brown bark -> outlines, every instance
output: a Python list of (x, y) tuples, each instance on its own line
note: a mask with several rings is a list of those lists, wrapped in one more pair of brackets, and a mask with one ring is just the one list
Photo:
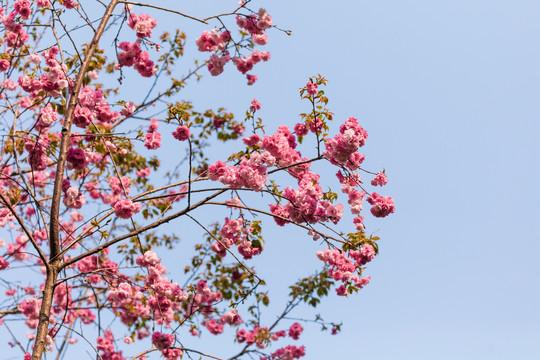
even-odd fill
[(110, 17), (119, 0), (112, 0), (109, 4), (89, 46), (84, 60), (79, 70), (72, 92), (71, 92), (65, 117), (57, 165), (53, 196), (51, 207), (49, 244), (49, 259), (54, 259), (47, 267), (47, 276), (43, 293), (35, 344), (32, 354), (31, 360), (41, 360), (45, 347), (46, 338), (50, 321), (50, 314), (56, 281), (60, 267), (61, 258), (54, 258), (61, 252), (59, 232), (59, 219), (60, 201), (62, 190), (62, 184), (71, 132), (71, 127), (74, 111), (78, 101), (78, 96), (82, 87), (84, 76), (88, 70), (89, 64), (96, 49)]
[(62, 136), (61, 140), (56, 173), (51, 209), (50, 232), (50, 258), (54, 258), (60, 251), (59, 242), (59, 224), (58, 220), (59, 216), (60, 201), (62, 190), (62, 184), (71, 132), (71, 127), (74, 113), (78, 100), (78, 96), (82, 87), (84, 78), (94, 53), (98, 46), (102, 34), (111, 15), (119, 0), (112, 0), (107, 8), (100, 24), (96, 31), (87, 51), (86, 56), (79, 70), (72, 92), (71, 92), (65, 116), (64, 125), (61, 132)]
[(36, 341), (32, 355), (32, 360), (40, 360), (45, 349), (46, 343), (46, 337), (48, 333), (48, 329), (53, 296), (54, 294), (54, 285), (58, 275), (57, 264), (48, 267), (47, 276), (43, 293), (42, 302), (39, 317), (39, 322), (36, 337)]

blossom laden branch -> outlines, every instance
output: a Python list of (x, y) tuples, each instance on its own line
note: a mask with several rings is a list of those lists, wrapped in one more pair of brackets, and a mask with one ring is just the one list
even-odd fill
[(75, 263), (80, 260), (89, 256), (97, 253), (111, 246), (124, 240), (143, 233), (147, 231), (155, 228), (161, 225), (179, 217), (205, 204), (210, 200), (218, 196), (227, 190), (223, 190), (217, 192), (194, 204), (189, 208), (188, 208), (145, 226), (139, 228), (128, 233), (118, 237), (103, 244), (98, 246), (97, 247), (78, 256), (68, 260), (62, 263), (60, 267), (63, 268)]

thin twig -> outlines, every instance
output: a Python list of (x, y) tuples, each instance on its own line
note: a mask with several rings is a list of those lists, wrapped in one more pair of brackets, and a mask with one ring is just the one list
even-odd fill
[(23, 221), (16, 212), (10, 204), (8, 199), (6, 199), (0, 192), (0, 198), (4, 204), (10, 211), (12, 214), (17, 220), (19, 224), (29, 239), (36, 251), (37, 251), (40, 258), (44, 263), (45, 267), (49, 267), (49, 264), (46, 257), (41, 250), (33, 237), (32, 233), (28, 230)]
[(158, 6), (149, 4), (135, 2), (129, 1), (119, 1), (120, 3), (138, 6), (147, 7), (156, 9), (161, 10), (172, 13), (177, 14), (190, 19), (206, 24), (208, 23), (206, 21), (192, 16), (175, 10)]

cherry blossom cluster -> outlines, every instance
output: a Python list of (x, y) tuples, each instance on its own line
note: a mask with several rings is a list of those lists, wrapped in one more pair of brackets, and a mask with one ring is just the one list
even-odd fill
[(152, 344), (158, 349), (167, 360), (175, 360), (182, 356), (182, 350), (176, 348), (171, 350), (171, 348), (174, 343), (174, 336), (170, 334), (165, 334), (158, 332), (154, 332), (152, 335)]
[(220, 317), (220, 321), (221, 323), (230, 325), (232, 326), (239, 325), (244, 322), (238, 313), (238, 310), (234, 308)]
[(15, 238), (15, 243), (8, 243), (6, 249), (6, 254), (12, 257), (16, 260), (21, 261), (27, 260), (29, 256), (25, 250), (28, 244), (28, 237), (25, 235), (20, 235)]
[[(237, 57), (232, 57), (232, 61), (237, 68), (242, 74), (246, 74), (249, 71), (253, 69), (254, 65), (262, 61), (265, 62), (270, 59), (270, 52), (262, 52), (255, 50), (249, 56)], [(250, 80), (248, 77), (248, 81)]]
[[(236, 341), (239, 343), (245, 343), (247, 346), (254, 345), (261, 349), (265, 349), (271, 341), (276, 341), (287, 336), (287, 335), (294, 340), (298, 340), (303, 330), (302, 326), (298, 323), (294, 323), (287, 331), (282, 330), (271, 333), (268, 327), (261, 327), (256, 325), (253, 329), (249, 331), (244, 329), (237, 330), (236, 335)], [(290, 360), (299, 358), (305, 356), (305, 347), (303, 346), (298, 347), (293, 345), (290, 345), (285, 347), (278, 349), (269, 356), (271, 357), (261, 357), (261, 360), (281, 359), (286, 360)]]
[(325, 146), (326, 146), (326, 150), (323, 155), (334, 165), (343, 165), (352, 170), (356, 170), (364, 160), (364, 156), (358, 153), (358, 148), (364, 145), (367, 137), (367, 133), (358, 123), (357, 119), (353, 117), (349, 117), (340, 127), (340, 134), (338, 134), (333, 138), (327, 140)]
[[(227, 62), (232, 61), (239, 71), (244, 74), (252, 70), (255, 64), (262, 61), (268, 61), (270, 58), (270, 53), (256, 50), (247, 56), (236, 56), (231, 58), (227, 47), (231, 40), (231, 36), (230, 32), (226, 30), (221, 32), (215, 29), (209, 31), (206, 29), (196, 41), (199, 51), (204, 52), (217, 52), (216, 54), (212, 54), (208, 62), (208, 69), (212, 76), (218, 76), (224, 71), (224, 67)], [(272, 17), (262, 7), (257, 14), (252, 14), (247, 16), (237, 15), (236, 20), (238, 26), (242, 29), (246, 30), (250, 35), (252, 44), (265, 45), (268, 41), (268, 35), (263, 33), (273, 25)], [(257, 80), (257, 75), (247, 74), (248, 85), (254, 84)]]
[(158, 69), (154, 66), (154, 62), (149, 58), (149, 53), (141, 50), (139, 39), (136, 43), (125, 42), (121, 42), (118, 47), (124, 51), (118, 53), (119, 68), (125, 66), (129, 67), (133, 66), (135, 70), (137, 70), (141, 76), (145, 77), (149, 77), (154, 76)]
[(249, 331), (245, 330), (246, 329), (237, 330), (236, 335), (236, 339), (238, 343), (246, 343), (247, 346), (255, 344), (258, 348), (262, 349), (266, 348), (266, 343), (270, 341), (270, 339), (276, 340), (280, 337), (286, 336), (286, 331), (277, 332), (272, 334), (267, 327), (254, 326), (253, 330)]
[(42, 135), (37, 138), (38, 139), (33, 139), (29, 137), (26, 138), (24, 142), (24, 148), (28, 153), (28, 161), (33, 171), (41, 171), (46, 169), (48, 165), (51, 161), (49, 157), (46, 152), (46, 150), (50, 142), (46, 136)]
[(388, 179), (385, 173), (378, 172), (374, 178), (374, 179), (371, 180), (371, 185), (376, 186), (383, 186), (387, 184), (388, 180)]
[(0, 256), (0, 270), (3, 270), (9, 267), (10, 263), (2, 256)]
[(220, 51), (224, 51), (228, 42), (230, 41), (231, 37), (229, 31), (224, 31), (220, 33), (214, 29), (210, 31), (204, 31), (201, 35), (196, 41), (196, 45), (198, 46), (198, 50), (202, 52), (211, 52), (216, 50)]
[(63, 202), (64, 204), (67, 208), (78, 209), (82, 208), (86, 201), (86, 199), (85, 195), (81, 193), (79, 189), (73, 186), (70, 186), (65, 189), (64, 194)]
[[(262, 142), (261, 147), (269, 152), (275, 159), (277, 166), (282, 167), (287, 167), (308, 160), (307, 158), (303, 158), (300, 152), (294, 149), (298, 146), (297, 145), (295, 136), (291, 132), (289, 127), (283, 125), (278, 127), (276, 133), (270, 136), (265, 136)], [(301, 179), (308, 171), (309, 173), (310, 163), (296, 165), (288, 169), (287, 172), (298, 179)]]
[[(343, 215), (343, 204), (332, 205), (329, 201), (322, 200), (323, 196), (322, 190), (318, 182), (318, 175), (311, 173), (307, 173), (307, 176), (300, 181), (298, 191), (287, 186), (282, 195), (289, 201), (284, 205), (274, 204), (270, 205), (272, 213), (288, 219), (293, 222), (307, 222), (313, 224), (330, 220), (337, 224)], [(279, 226), (287, 222), (278, 218), (274, 218)]]
[[(314, 96), (317, 94), (318, 86), (316, 82), (313, 82), (311, 81), (307, 83), (306, 86), (308, 94)], [(301, 134), (300, 136), (302, 136)]]
[(281, 348), (272, 353), (270, 358), (261, 358), (261, 360), (289, 360), (298, 359), (306, 355), (305, 346), (298, 347), (293, 345), (290, 345), (283, 348)]
[[(156, 322), (160, 324), (170, 324), (173, 320), (175, 310), (181, 310), (182, 302), (187, 299), (187, 295), (185, 294), (177, 283), (171, 283), (167, 278), (162, 276), (166, 273), (166, 268), (162, 265), (160, 260), (155, 253), (151, 251), (147, 251), (142, 255), (137, 258), (137, 265), (147, 268), (148, 272), (145, 282), (145, 290), (152, 294), (148, 297), (148, 301), (144, 312), (135, 311), (134, 314), (142, 315), (152, 313)], [(141, 303), (140, 307), (144, 307)], [(140, 298), (136, 300), (140, 301)]]
[(141, 211), (142, 206), (139, 202), (135, 203), (130, 199), (121, 199), (114, 204), (115, 215), (121, 218), (125, 219), (129, 219), (135, 214)]
[(344, 185), (340, 188), (343, 193), (348, 195), (348, 203), (350, 206), (350, 210), (352, 214), (357, 216), (353, 220), (355, 226), (358, 231), (364, 231), (364, 226), (363, 221), (364, 217), (359, 215), (363, 208), (363, 200), (365, 196), (365, 191), (359, 191), (354, 187), (361, 183), (358, 173), (356, 173), (348, 179), (346, 180), (340, 172), (338, 172), (337, 175), (340, 181)]
[(159, 122), (155, 119), (151, 119), (151, 124), (149, 127), (148, 131), (145, 136), (145, 142), (144, 144), (146, 148), (150, 150), (154, 150), (160, 147), (161, 145), (161, 135), (157, 130), (159, 126)]
[(147, 14), (141, 14), (138, 16), (133, 13), (130, 13), (128, 21), (128, 26), (132, 29), (136, 31), (138, 37), (141, 38), (147, 37), (151, 37), (152, 31), (157, 25), (157, 19), (151, 17)]
[(358, 274), (356, 274), (358, 268), (364, 265), (375, 257), (375, 252), (372, 246), (368, 244), (364, 244), (359, 251), (350, 251), (349, 254), (350, 257), (346, 256), (344, 252), (336, 248), (331, 250), (330, 249), (320, 250), (317, 253), (317, 257), (322, 261), (332, 267), (328, 270), (328, 274), (335, 280), (345, 283), (336, 289), (337, 295), (344, 296), (350, 293), (350, 290), (345, 285), (351, 284), (359, 288), (362, 288), (369, 283), (370, 277), (360, 278)]
[(243, 156), (238, 166), (226, 166), (226, 162), (219, 161), (211, 165), (208, 169), (208, 175), (211, 180), (218, 181), (233, 188), (246, 188), (258, 191), (263, 189), (268, 179), (267, 170), (267, 165), (273, 164), (274, 158), (268, 154), (265, 155), (255, 152), (251, 153), (249, 158)]
[[(65, 76), (68, 70), (65, 64), (60, 64), (56, 59), (59, 51), (57, 47), (53, 46), (48, 50), (41, 52), (45, 60), (47, 67), (42, 69), (42, 74), (37, 78), (27, 75), (18, 77), (18, 85), (30, 96), (21, 98), (21, 106), (28, 108), (31, 106), (33, 101), (37, 102), (41, 99), (43, 90), (48, 96), (57, 97), (61, 95), (61, 90), (67, 87), (73, 81)], [(44, 119), (39, 126), (41, 128), (47, 128), (56, 120), (56, 116), (54, 119)], [(38, 54), (32, 54), (30, 60), (35, 64), (39, 64), (42, 59)], [(8, 87), (13, 88), (13, 84), (7, 84)]]
[[(118, 52), (118, 60), (119, 64), (115, 68), (120, 69), (125, 66), (128, 67), (133, 67), (142, 77), (150, 77), (156, 74), (157, 69), (148, 52), (141, 49), (141, 45), (144, 38), (151, 37), (152, 31), (157, 25), (157, 19), (153, 18), (147, 14), (143, 14), (137, 15), (133, 13), (129, 13), (128, 26), (135, 31), (138, 38), (134, 43), (124, 41), (119, 44), (118, 47), (123, 52)], [(157, 44), (155, 49), (159, 50), (159, 46)]]
[(1, 210), (0, 208), (0, 227), (4, 227), (8, 224), (13, 224), (13, 221), (15, 218), (12, 212), (8, 211), (10, 210), (6, 208), (2, 208)]
[[(96, 317), (89, 309), (81, 309), (76, 307), (73, 302), (71, 297), (72, 287), (68, 285), (69, 286), (64, 286), (55, 293), (53, 300), (53, 304), (52, 313), (54, 317), (51, 318), (51, 325), (60, 322), (67, 324), (73, 323), (77, 318), (84, 324), (89, 324), (93, 323)], [(34, 329), (38, 326), (39, 318), (39, 311), (42, 300), (32, 296), (24, 299), (19, 306), (19, 309), (26, 318), (25, 323), (29, 328)], [(25, 288), (26, 294), (34, 295), (35, 293), (32, 288)], [(49, 343), (52, 344), (52, 338)], [(67, 308), (67, 313), (64, 312)]]
[(4, 24), (6, 33), (5, 38), (5, 42), (9, 48), (21, 48), (29, 40), (29, 36), (24, 29), (22, 25), (15, 22), (20, 15), (20, 20), (26, 20), (30, 19), (32, 10), (31, 10), (29, 2), (20, 0), (15, 3), (14, 9), (15, 10), (4, 16), (4, 8), (2, 7), (0, 12), (0, 16), (3, 16), (2, 23)]
[(73, 120), (73, 124), (81, 128), (85, 129), (95, 120), (97, 125), (103, 126), (108, 128), (119, 119), (120, 115), (117, 111), (112, 111), (110, 106), (99, 88), (94, 90), (89, 86), (85, 86), (81, 91), (79, 95), (79, 102), (82, 107), (75, 107), (75, 114)]
[(190, 136), (190, 132), (188, 127), (184, 126), (180, 126), (172, 133), (173, 137), (179, 141), (184, 141), (188, 140)]
[(238, 26), (248, 31), (253, 38), (254, 36), (254, 42), (257, 43), (264, 42), (262, 45), (266, 43), (267, 36), (262, 38), (262, 33), (273, 25), (273, 21), (272, 17), (268, 14), (266, 10), (261, 8), (257, 14), (253, 14), (245, 17), (240, 15), (236, 16), (237, 24)]
[(295, 322), (289, 329), (288, 333), (289, 337), (290, 337), (295, 340), (298, 340), (300, 336), (303, 331), (303, 328), (299, 323)]
[(390, 214), (395, 212), (394, 200), (390, 197), (384, 197), (374, 192), (366, 200), (372, 205), (371, 212), (374, 216), (379, 217), (385, 217)]
[(122, 351), (115, 351), (115, 344), (114, 346), (115, 340), (113, 335), (110, 330), (106, 330), (103, 336), (99, 336), (97, 339), (97, 350), (101, 352), (99, 355), (103, 360), (122, 360), (126, 359), (122, 356)]
[[(201, 280), (195, 285), (195, 294), (188, 294), (176, 283), (172, 283), (169, 279), (163, 276), (167, 271), (155, 253), (151, 251), (147, 251), (136, 259), (137, 265), (147, 269), (148, 273), (145, 279), (144, 287), (134, 285), (126, 278), (114, 288), (110, 290), (108, 299), (124, 324), (131, 325), (140, 320), (152, 319), (158, 324), (170, 325), (174, 321), (175, 313), (185, 310), (185, 316), (189, 317), (194, 313), (200, 311), (207, 317), (213, 310), (212, 305), (221, 300), (222, 296), (221, 292), (212, 292), (205, 280)], [(217, 334), (222, 332), (224, 323), (232, 325), (242, 323), (241, 317), (235, 312), (229, 312), (221, 317), (219, 322), (213, 319), (204, 322), (211, 333)]]
[[(210, 57), (208, 65), (208, 69), (211, 75), (213, 76), (217, 76), (221, 74), (224, 70), (224, 67), (229, 60), (230, 62), (231, 57), (227, 54), (226, 54), (222, 56), (221, 57), (213, 53)], [(249, 82), (249, 77), (248, 80)]]
[(263, 249), (263, 247), (254, 247), (252, 243), (249, 239), (249, 236), (253, 230), (253, 228), (245, 224), (243, 218), (233, 219), (226, 218), (225, 222), (220, 231), (221, 240), (215, 242), (211, 245), (210, 249), (215, 252), (221, 257), (225, 257), (227, 250), (231, 247), (236, 244), (239, 253), (247, 260), (259, 254)]

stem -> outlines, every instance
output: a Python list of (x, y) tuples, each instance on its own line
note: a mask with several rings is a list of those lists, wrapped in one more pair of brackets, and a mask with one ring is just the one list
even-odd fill
[(206, 21), (192, 16), (175, 10), (154, 5), (150, 4), (136, 2), (128, 1), (120, 1), (121, 3), (144, 7), (147, 7), (165, 11), (166, 12), (174, 13), (193, 20), (206, 24), (208, 23)]

